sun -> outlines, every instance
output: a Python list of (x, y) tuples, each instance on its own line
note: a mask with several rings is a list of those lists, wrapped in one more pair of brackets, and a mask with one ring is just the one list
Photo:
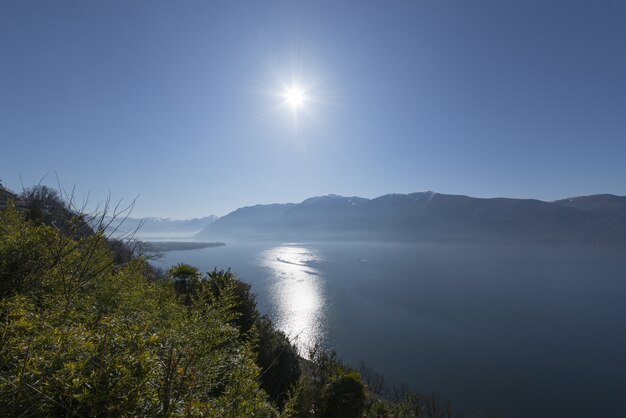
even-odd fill
[(295, 110), (303, 106), (306, 101), (306, 97), (304, 91), (301, 87), (297, 86), (292, 86), (285, 91), (284, 95), (285, 103)]
[(319, 60), (313, 59), (304, 51), (298, 50), (289, 57), (279, 59), (269, 55), (260, 64), (261, 73), (259, 79), (251, 83), (251, 91), (263, 99), (263, 108), (258, 111), (257, 121), (267, 120), (267, 126), (295, 138), (301, 139), (318, 134), (330, 107), (335, 105), (336, 94), (332, 91), (329, 81), (332, 76), (319, 65)]

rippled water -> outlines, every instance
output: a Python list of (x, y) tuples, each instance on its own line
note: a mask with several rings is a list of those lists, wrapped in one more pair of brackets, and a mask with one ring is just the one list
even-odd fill
[(508, 417), (626, 417), (626, 257), (623, 251), (597, 248), (531, 247), (524, 248), (471, 245), (453, 245), (350, 243), (281, 244), (271, 243), (239, 243), (215, 248), (169, 252), (156, 263), (164, 268), (182, 261), (206, 270), (231, 267), (241, 279), (251, 284), (261, 312), (270, 316), (277, 326), (293, 339), (303, 355), (315, 341), (325, 341), (347, 362), (356, 364), (362, 359), (393, 382), (405, 382), (421, 392), (436, 393), (456, 406), (484, 412), (497, 411)]
[(314, 267), (323, 261), (321, 255), (314, 249), (296, 245), (284, 245), (270, 248), (262, 252), (259, 258), (259, 265), (267, 269), (269, 277), (272, 283), (270, 292), (271, 304), (274, 308), (272, 317), (273, 321), (278, 328), (287, 334), (298, 347), (301, 354), (306, 356), (308, 349), (318, 342), (323, 341), (325, 328), (325, 307), (324, 280), (321, 272)]

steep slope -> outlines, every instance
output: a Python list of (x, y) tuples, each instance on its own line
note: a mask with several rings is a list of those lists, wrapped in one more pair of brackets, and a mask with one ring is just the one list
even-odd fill
[(503, 198), (483, 199), (457, 195), (447, 195), (428, 192), (405, 195), (388, 195), (372, 200), (370, 216), (384, 231), (395, 231), (406, 238), (448, 240), (545, 240), (581, 239), (582, 230), (576, 227), (586, 225), (591, 217), (574, 209), (557, 207), (549, 203), (536, 200), (509, 199)]
[(289, 203), (290, 204), (278, 204), (258, 205), (240, 208), (220, 218), (204, 229), (197, 234), (198, 238), (213, 238), (217, 236), (226, 236), (261, 237), (271, 233), (273, 227), (281, 218), (284, 212), (297, 205)]
[(594, 243), (603, 244), (626, 246), (626, 197), (607, 194), (594, 195), (577, 197), (560, 200), (553, 203), (561, 206), (575, 208), (579, 210), (595, 214), (600, 217), (600, 221), (594, 224), (592, 234)]
[(607, 214), (614, 214), (626, 210), (626, 196), (619, 196), (608, 194), (599, 194), (595, 195), (583, 196), (564, 199), (555, 201), (554, 203), (560, 206), (569, 207), (583, 211)]

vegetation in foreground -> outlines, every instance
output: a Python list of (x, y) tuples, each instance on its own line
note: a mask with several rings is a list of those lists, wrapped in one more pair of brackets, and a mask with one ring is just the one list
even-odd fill
[(393, 402), (369, 399), (360, 375), (338, 361), (335, 355), (318, 347), (313, 349), (309, 361), (299, 358), (295, 348), (283, 333), (275, 329), (269, 320), (259, 315), (249, 285), (240, 282), (232, 272), (215, 270), (203, 276), (194, 267), (183, 264), (176, 265), (165, 275), (156, 274), (144, 259), (126, 245), (105, 236), (106, 224), (89, 222), (83, 214), (68, 209), (55, 192), (40, 186), (24, 194), (20, 210), (10, 203), (0, 213), (0, 416), (131, 416), (318, 417), (459, 417), (447, 405), (406, 391)]

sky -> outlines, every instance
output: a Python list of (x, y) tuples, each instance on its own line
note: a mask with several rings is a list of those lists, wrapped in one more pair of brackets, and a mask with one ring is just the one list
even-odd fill
[[(0, 2), (0, 181), (15, 191), (39, 183), (76, 190), (76, 196), (94, 205), (109, 196), (127, 203), (138, 196), (133, 215), (186, 218), (225, 214), (239, 207), (261, 203), (298, 202), (312, 196), (330, 194), (367, 197), (428, 190), (481, 197), (513, 197), (552, 200), (571, 196), (601, 193), (626, 194), (626, 3), (622, 1), (313, 1), (53, 1), (7, 0)], [(285, 94), (294, 87), (302, 92), (303, 102), (295, 108), (286, 103)]]

